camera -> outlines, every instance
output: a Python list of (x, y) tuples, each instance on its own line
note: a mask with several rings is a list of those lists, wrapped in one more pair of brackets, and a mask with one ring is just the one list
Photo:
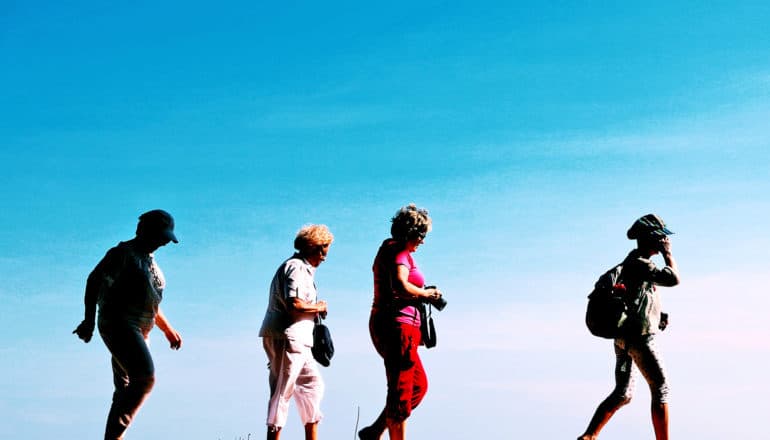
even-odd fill
[[(426, 298), (424, 301), (434, 307), (439, 311), (441, 311), (447, 306), (447, 302), (442, 295), (437, 298)], [(436, 289), (436, 286), (425, 286), (424, 289)]]

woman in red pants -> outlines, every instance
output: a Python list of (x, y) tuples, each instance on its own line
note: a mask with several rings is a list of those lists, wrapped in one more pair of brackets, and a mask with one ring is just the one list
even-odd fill
[(375, 349), (384, 359), (387, 381), (386, 407), (371, 425), (358, 432), (360, 440), (379, 440), (387, 428), (391, 440), (405, 440), (406, 420), (422, 400), (427, 390), (427, 379), (417, 349), (421, 342), (419, 304), (424, 301), (441, 298), (441, 293), (437, 288), (424, 288), (424, 278), (411, 255), (423, 242), (431, 227), (431, 221), (427, 211), (411, 204), (400, 209), (392, 219), (391, 238), (384, 240), (375, 258), (373, 266), (374, 280), (374, 299), (369, 322), (370, 333)]

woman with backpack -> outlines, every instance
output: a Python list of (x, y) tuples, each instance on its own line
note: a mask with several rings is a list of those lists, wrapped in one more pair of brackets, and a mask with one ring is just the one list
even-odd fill
[[(672, 287), (679, 283), (677, 264), (671, 253), (671, 243), (668, 236), (673, 234), (659, 216), (648, 214), (636, 220), (627, 232), (627, 237), (637, 241), (637, 248), (632, 250), (622, 263), (621, 279), (625, 289), (629, 316), (624, 326), (626, 331), (623, 337), (614, 339), (614, 348), (616, 357), (615, 376), (615, 388), (596, 410), (585, 432), (577, 440), (596, 440), (601, 430), (619, 408), (629, 403), (633, 393), (634, 381), (631, 373), (633, 364), (641, 371), (650, 388), (652, 397), (651, 414), (656, 440), (668, 440), (668, 415), (667, 401), (668, 387), (665, 373), (660, 356), (655, 345), (655, 333), (665, 328), (667, 321), (661, 311), (660, 298), (656, 286)], [(660, 253), (667, 265), (659, 270), (649, 258)]]

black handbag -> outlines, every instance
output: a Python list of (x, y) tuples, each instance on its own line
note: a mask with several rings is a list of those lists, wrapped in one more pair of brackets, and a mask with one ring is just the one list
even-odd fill
[(428, 304), (428, 311), (426, 312), (425, 304), (420, 304), (419, 308), (421, 317), (420, 330), (421, 330), (422, 342), (427, 349), (435, 347), (437, 343), (437, 337), (434, 323), (432, 317), (432, 308), (430, 304)]
[(314, 358), (318, 363), (325, 367), (328, 367), (334, 354), (334, 347), (330, 332), (327, 326), (323, 324), (320, 315), (316, 315), (314, 328), (313, 331), (313, 346), (311, 350)]

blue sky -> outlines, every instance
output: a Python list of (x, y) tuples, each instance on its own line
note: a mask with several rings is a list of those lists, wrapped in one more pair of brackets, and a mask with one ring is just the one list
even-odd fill
[[(670, 224), (684, 282), (663, 294), (673, 325), (660, 339), (672, 388), (672, 434), (678, 438), (763, 438), (770, 350), (766, 297), (770, 166), (770, 32), (770, 6), (760, 2), (648, 2), (639, 7), (595, 2), (390, 2), (387, 6), (359, 3), (135, 2), (130, 5), (10, 1), (0, 5), (0, 215), (0, 319), (8, 331), (0, 344), (1, 438), (99, 438), (111, 391), (109, 357), (99, 339), (85, 346), (69, 334), (81, 318), (84, 278), (109, 247), (132, 236), (139, 213), (158, 207), (174, 213), (181, 244), (160, 249), (156, 256), (168, 279), (163, 309), (186, 340), (180, 353), (168, 351), (159, 332), (152, 337), (159, 382), (129, 433), (134, 438), (224, 439), (262, 436), (267, 395), (265, 360), (257, 335), (273, 270), (290, 254), (294, 234), (305, 222), (326, 223), (337, 236), (328, 259), (316, 274), (321, 295), (331, 303), (329, 321), (339, 353), (324, 374), (328, 386), (321, 434), (325, 439), (352, 436), (358, 406), (364, 424), (376, 416), (384, 399), (384, 371), (368, 340), (366, 325), (371, 294), (371, 261), (396, 209), (410, 201), (430, 209), (435, 228), (415, 256), (430, 282), (443, 288), (450, 306), (438, 316), (439, 347), (423, 353), (432, 388), (408, 427), (413, 438), (467, 439), (480, 433), (498, 437), (570, 438), (582, 432), (596, 404), (611, 389), (611, 346), (589, 335), (581, 323), (586, 296), (597, 276), (629, 251), (625, 230), (640, 215), (656, 211)], [(651, 438), (646, 390), (638, 377), (637, 399), (610, 422), (604, 438)], [(299, 436), (298, 416), (291, 412), (286, 438)]]

